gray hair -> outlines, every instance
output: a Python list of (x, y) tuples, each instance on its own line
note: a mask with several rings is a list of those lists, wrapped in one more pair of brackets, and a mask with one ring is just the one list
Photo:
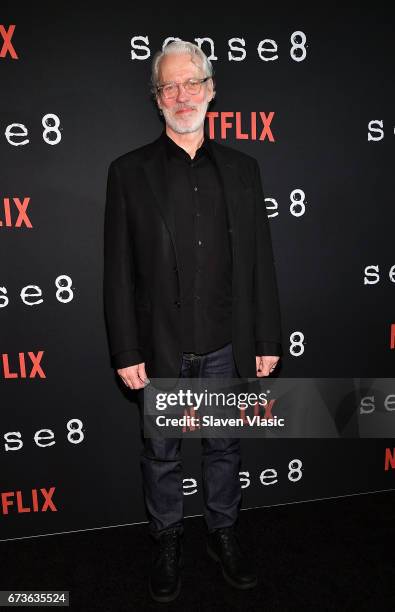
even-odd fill
[(152, 62), (151, 85), (151, 91), (155, 96), (156, 92), (156, 88), (159, 82), (159, 76), (160, 62), (164, 56), (173, 53), (179, 53), (177, 54), (188, 53), (191, 55), (191, 61), (197, 63), (195, 58), (198, 58), (199, 65), (202, 69), (205, 77), (212, 77), (214, 73), (211, 61), (207, 57), (200, 47), (191, 42), (177, 39), (167, 44), (162, 50), (155, 53)]

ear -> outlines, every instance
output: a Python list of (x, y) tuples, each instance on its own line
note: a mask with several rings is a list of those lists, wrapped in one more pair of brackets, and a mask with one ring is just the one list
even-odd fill
[(216, 94), (214, 81), (212, 76), (211, 79), (209, 82), (209, 87), (211, 91), (212, 95), (210, 101), (211, 102), (214, 98)]
[(160, 103), (160, 99), (158, 95), (156, 95), (155, 98), (158, 109), (160, 113), (162, 112), (162, 108)]

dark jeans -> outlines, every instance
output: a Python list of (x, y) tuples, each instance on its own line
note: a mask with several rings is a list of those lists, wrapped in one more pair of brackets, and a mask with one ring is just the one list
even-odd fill
[[(149, 532), (156, 539), (165, 529), (176, 528), (183, 534), (183, 483), (182, 466), (180, 454), (182, 438), (144, 438), (143, 429), (143, 394), (139, 393), (140, 420), (142, 435), (144, 441), (140, 463), (142, 472), (145, 503), (149, 521)], [(204, 501), (204, 515), (209, 533), (219, 528), (231, 526), (236, 522), (241, 502), (241, 487), (239, 478), (240, 460), (240, 440), (236, 438), (202, 438), (202, 459), (201, 463)], [(238, 378), (231, 342), (220, 349), (201, 355), (190, 353), (183, 353), (180, 377), (191, 378), (206, 378), (221, 377)]]

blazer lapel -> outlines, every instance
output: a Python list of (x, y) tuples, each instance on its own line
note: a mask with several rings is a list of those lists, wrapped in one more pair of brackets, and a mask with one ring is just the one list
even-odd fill
[(173, 245), (176, 257), (177, 265), (178, 263), (175, 233), (175, 225), (173, 209), (169, 201), (168, 194), (166, 177), (165, 150), (163, 139), (161, 136), (157, 139), (153, 155), (142, 164), (145, 171), (148, 182), (155, 197), (155, 202), (169, 232)]
[(234, 253), (234, 244), (238, 226), (237, 220), (238, 208), (238, 200), (237, 195), (240, 191), (240, 183), (238, 180), (238, 172), (237, 165), (228, 160), (221, 149), (222, 148), (217, 147), (216, 142), (212, 140), (211, 143), (211, 148), (222, 184), (226, 204), (228, 213), (233, 249), (233, 255)]

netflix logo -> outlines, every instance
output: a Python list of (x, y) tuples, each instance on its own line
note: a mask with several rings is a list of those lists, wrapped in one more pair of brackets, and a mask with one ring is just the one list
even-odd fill
[(3, 218), (0, 218), (0, 227), (13, 227), (15, 228), (26, 227), (30, 229), (33, 227), (26, 211), (30, 201), (30, 197), (25, 197), (22, 202), (18, 197), (11, 198), (5, 197), (3, 200), (2, 210)]
[(6, 29), (4, 25), (0, 24), (0, 35), (3, 41), (2, 46), (0, 52), (0, 58), (2, 59), (8, 56), (13, 59), (19, 59), (11, 40), (15, 30), (16, 25), (11, 25)]
[(272, 111), (267, 115), (263, 112), (252, 111), (247, 115), (240, 112), (214, 112), (210, 111), (206, 113), (206, 117), (208, 124), (208, 131), (210, 139), (219, 138), (226, 140), (228, 136), (228, 131), (237, 140), (255, 140), (276, 142), (272, 131), (271, 126), (275, 113)]
[(3, 515), (28, 513), (33, 512), (47, 512), (45, 511), (57, 512), (57, 508), (53, 500), (53, 496), (55, 491), (55, 487), (51, 487), (50, 489), (43, 488), (37, 489), (33, 489), (27, 492), (22, 492), (21, 490), (4, 492), (1, 493), (1, 511)]
[(47, 378), (41, 365), (41, 361), (44, 354), (43, 350), (36, 353), (29, 351), (25, 354), (24, 352), (19, 352), (17, 358), (13, 360), (12, 366), (10, 365), (9, 356), (7, 353), (2, 354), (2, 375), (4, 379), (20, 379)]
[(394, 470), (395, 468), (395, 448), (391, 449), (386, 447), (385, 451), (384, 466), (384, 471)]

